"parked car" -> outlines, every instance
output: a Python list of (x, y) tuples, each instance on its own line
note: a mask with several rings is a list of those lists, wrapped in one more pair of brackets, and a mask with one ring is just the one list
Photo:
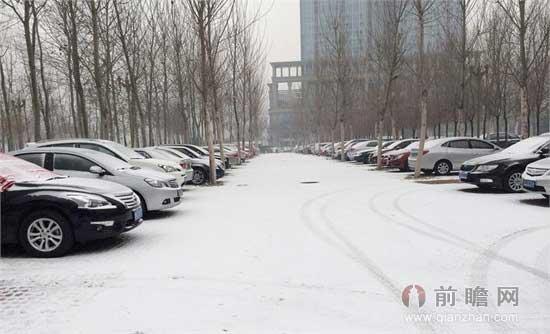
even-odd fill
[(520, 141), (522, 139), (517, 135), (516, 134), (501, 132), (503, 133), (495, 133), (489, 134), (485, 136), (485, 139), (502, 148), (505, 148), (510, 146)]
[[(192, 184), (197, 185), (201, 185), (209, 181), (209, 177), (210, 163), (208, 157), (200, 156), (193, 151), (183, 146), (177, 145), (168, 145), (164, 146), (160, 146), (154, 147), (162, 150), (177, 156), (182, 157), (187, 157), (191, 158), (193, 171), (194, 171), (193, 175)], [(224, 176), (225, 172), (223, 168), (223, 163), (217, 159), (216, 176), (218, 179)]]
[(413, 148), (418, 148), (418, 141), (416, 141), (411, 143), (406, 147), (402, 149), (390, 151), (383, 155), (383, 166), (390, 168), (398, 168), (400, 171), (405, 172), (410, 171), (408, 160), (410, 153)]
[(370, 150), (378, 145), (378, 142), (375, 140), (371, 140), (362, 142), (352, 145), (351, 147), (346, 154), (348, 158), (348, 160), (353, 161), (357, 157), (364, 152)]
[(91, 240), (112, 237), (135, 228), (143, 221), (140, 199), (127, 187), (111, 182), (61, 176), (22, 159), (4, 154), (0, 154), (0, 176), (14, 180), (15, 184), (2, 194), (1, 232), (2, 242), (20, 244), (28, 254), (38, 257), (54, 257), (61, 256), (69, 252), (75, 243), (83, 243)]
[(163, 160), (172, 161), (178, 164), (185, 173), (185, 183), (192, 181), (193, 177), (193, 173), (192, 162), (190, 157), (179, 157), (171, 154), (167, 152), (161, 150), (154, 147), (147, 147), (143, 148), (138, 148), (134, 150), (143, 156), (147, 159), (158, 159)]
[(548, 199), (550, 196), (550, 158), (547, 157), (550, 155), (550, 147), (544, 147), (540, 149), (540, 154), (546, 157), (546, 158), (537, 161), (527, 165), (526, 169), (522, 175), (522, 179), (523, 181), (522, 185), (524, 190), (531, 192), (539, 193)]
[(134, 166), (155, 170), (167, 173), (176, 178), (178, 184), (182, 185), (185, 181), (185, 173), (178, 164), (170, 161), (154, 159), (147, 159), (133, 150), (123, 145), (112, 141), (97, 139), (68, 139), (64, 140), (44, 141), (43, 142), (35, 143), (27, 147), (74, 147), (94, 150), (111, 155)]
[(86, 149), (59, 147), (48, 147), (44, 148), (26, 149), (11, 153), (17, 157), (33, 163), (57, 174), (75, 177), (115, 182), (131, 189), (139, 196), (144, 211), (157, 211), (175, 207), (181, 203), (183, 192), (176, 179), (164, 173), (129, 165), (128, 163), (101, 152)]
[[(539, 175), (539, 170), (544, 163), (534, 165), (528, 174), (524, 172), (527, 166), (534, 162), (548, 157), (550, 145), (550, 135), (546, 134), (541, 136), (533, 137), (523, 140), (497, 153), (466, 161), (462, 166), (459, 176), (460, 181), (476, 185), (481, 188), (496, 188), (505, 190), (511, 192), (520, 192), (525, 188), (531, 190), (537, 190), (538, 178), (544, 175)], [(525, 180), (522, 179), (522, 173), (525, 178)]]
[[(378, 149), (378, 143), (376, 140), (376, 145), (374, 146), (368, 147), (360, 151), (358, 152), (360, 152), (354, 159), (355, 161), (365, 163), (363, 164), (369, 163), (370, 160), (372, 156)], [(387, 147), (393, 143), (395, 141), (385, 141), (387, 142), (383, 142), (382, 146), (383, 150), (386, 146)]]
[[(418, 141), (418, 139), (402, 139), (404, 140), (391, 141), (384, 143), (382, 150), (382, 156), (386, 153), (391, 151), (398, 150), (402, 149), (408, 146), (412, 143)], [(374, 164), (378, 163), (377, 162), (378, 147), (375, 148), (377, 149), (369, 153), (369, 163)]]
[[(467, 137), (452, 137), (446, 138), (434, 139), (426, 142), (424, 149), (421, 167), (422, 172), (426, 174), (448, 175), (453, 171), (458, 171), (464, 162), (473, 158), (480, 157), (494, 153), (501, 148), (485, 140)], [(413, 148), (408, 159), (409, 168), (414, 169), (415, 167), (419, 148)]]

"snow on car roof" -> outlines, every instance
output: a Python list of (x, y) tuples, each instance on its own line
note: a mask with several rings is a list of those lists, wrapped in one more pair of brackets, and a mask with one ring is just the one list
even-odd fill
[(59, 177), (59, 175), (41, 167), (19, 158), (9, 155), (0, 153), (0, 176), (19, 182), (30, 182), (44, 180), (54, 177)]

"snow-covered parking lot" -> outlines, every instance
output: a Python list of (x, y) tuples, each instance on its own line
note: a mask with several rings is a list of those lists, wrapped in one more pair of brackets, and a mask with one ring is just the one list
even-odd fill
[[(366, 166), (294, 154), (265, 154), (230, 172), (219, 187), (190, 188), (186, 193), (183, 204), (174, 210), (156, 214), (135, 230), (113, 240), (106, 240), (82, 246), (69, 256), (53, 259), (33, 259), (9, 249), (0, 263), (0, 333), (9, 333), (397, 333), (550, 333), (550, 210), (541, 195), (484, 192), (465, 184), (420, 184), (406, 179), (404, 174), (369, 170)], [(425, 291), (425, 304), (418, 309), (404, 307), (401, 292), (410, 284), (420, 285)], [(487, 290), (487, 307), (467, 304), (465, 289), (479, 287)], [(509, 299), (498, 305), (498, 288), (515, 288), (517, 307)], [(443, 307), (435, 289), (456, 289), (453, 307), (448, 292)], [(423, 314), (434, 318), (410, 318), (416, 314)]]

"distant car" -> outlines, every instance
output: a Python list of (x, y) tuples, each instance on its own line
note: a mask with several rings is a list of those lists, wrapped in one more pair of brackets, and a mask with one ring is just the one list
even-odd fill
[(60, 175), (113, 182), (123, 185), (133, 190), (139, 197), (144, 211), (157, 211), (175, 207), (181, 203), (183, 192), (175, 178), (163, 173), (130, 165), (121, 160), (100, 152), (86, 149), (59, 147), (44, 147), (46, 148), (25, 149), (11, 153), (16, 157), (26, 160)]
[[(157, 146), (156, 148), (163, 150), (177, 156), (183, 157), (187, 157), (191, 158), (193, 171), (194, 171), (193, 175), (192, 184), (196, 185), (200, 185), (204, 184), (209, 181), (209, 177), (210, 165), (209, 158), (198, 154), (188, 148), (184, 146), (178, 145), (166, 145), (164, 146)], [(216, 159), (216, 177), (219, 178), (223, 177), (225, 173), (222, 162)]]
[(398, 168), (400, 171), (405, 172), (410, 171), (408, 160), (410, 153), (413, 148), (418, 148), (418, 141), (415, 141), (403, 149), (390, 151), (383, 155), (383, 166), (390, 168)]
[[(450, 138), (443, 138), (430, 140), (425, 143), (421, 167), (422, 172), (426, 174), (447, 175), (454, 171), (458, 171), (464, 162), (471, 159), (488, 155), (500, 150), (499, 147), (485, 140), (467, 137), (452, 137)], [(409, 167), (412, 171), (415, 167), (419, 149), (413, 148), (408, 159)]]
[[(376, 153), (378, 149), (378, 143), (376, 140), (376, 145), (374, 146), (368, 147), (360, 151), (358, 152), (360, 152), (354, 159), (355, 161), (364, 163), (365, 164), (370, 163), (370, 160), (375, 151)], [(382, 147), (383, 149), (394, 143), (394, 141), (387, 141), (383, 142)]]
[[(476, 185), (481, 188), (492, 188), (503, 189), (509, 192), (520, 192), (524, 188), (530, 190), (537, 190), (540, 182), (545, 183), (542, 179), (544, 173), (541, 173), (544, 168), (545, 163), (529, 165), (534, 162), (548, 157), (550, 144), (550, 135), (547, 134), (523, 140), (497, 153), (466, 161), (462, 166), (459, 175), (460, 181)], [(530, 172), (523, 173), (528, 165), (531, 167)]]
[(485, 138), (485, 139), (498, 146), (502, 148), (505, 148), (510, 146), (520, 141), (521, 139), (518, 135), (510, 133), (507, 134), (504, 132), (500, 133), (496, 133), (488, 134)]
[(0, 176), (14, 180), (15, 184), (2, 194), (1, 231), (1, 242), (20, 244), (29, 255), (40, 257), (54, 257), (61, 256), (69, 252), (75, 243), (82, 243), (92, 240), (112, 237), (135, 228), (143, 221), (140, 199), (127, 187), (111, 182), (61, 176), (24, 160), (8, 155), (0, 154)]
[[(392, 141), (385, 143), (385, 144), (382, 149), (382, 155), (383, 155), (388, 152), (402, 149), (408, 146), (412, 143), (418, 141), (418, 139), (402, 139), (404, 140), (399, 140), (392, 142)], [(377, 159), (378, 149), (376, 146), (376, 150), (372, 151), (369, 155), (369, 163), (373, 164), (377, 164)]]
[(35, 147), (73, 147), (94, 150), (111, 155), (130, 164), (131, 165), (167, 173), (176, 178), (176, 179), (181, 186), (185, 181), (185, 173), (178, 164), (171, 161), (152, 159), (147, 159), (133, 150), (123, 145), (112, 141), (97, 139), (67, 139), (63, 140), (57, 140), (45, 141), (34, 144), (28, 148)]
[(154, 147), (147, 147), (143, 148), (138, 148), (134, 150), (143, 156), (147, 159), (158, 159), (172, 161), (177, 163), (185, 173), (185, 183), (192, 181), (193, 175), (192, 161), (190, 157), (179, 157), (171, 154), (167, 152)]
[(351, 147), (346, 154), (347, 154), (348, 160), (353, 161), (357, 161), (356, 158), (366, 151), (370, 151), (371, 150), (378, 145), (378, 144), (377, 140), (367, 140), (369, 141), (365, 141), (357, 143), (351, 146)]

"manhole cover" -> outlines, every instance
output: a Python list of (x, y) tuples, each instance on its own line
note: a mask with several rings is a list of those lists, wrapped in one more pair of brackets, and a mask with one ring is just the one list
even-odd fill
[(317, 184), (320, 182), (318, 181), (303, 181), (299, 183), (303, 184)]

